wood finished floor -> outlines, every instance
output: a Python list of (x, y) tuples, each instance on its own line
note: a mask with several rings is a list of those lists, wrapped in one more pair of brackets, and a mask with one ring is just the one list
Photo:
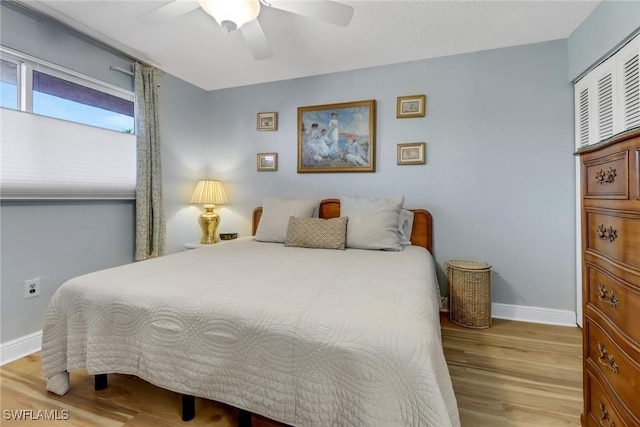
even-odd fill
[(458, 403), (462, 427), (543, 427), (580, 426), (580, 415), (582, 411), (582, 349), (581, 330), (577, 328), (553, 326), (494, 319), (492, 327), (484, 330), (474, 330), (460, 327), (451, 323), (446, 317), (441, 319), (444, 349)]
[[(457, 398), (463, 427), (509, 427), (578, 426), (582, 405), (581, 337), (579, 329), (494, 319), (492, 328), (482, 330), (474, 330), (455, 326), (445, 317), (441, 318), (444, 348)], [(196, 398), (196, 418), (187, 424), (181, 421), (180, 396), (153, 386), (135, 377), (124, 375), (109, 375), (109, 389), (93, 392), (93, 378), (84, 371), (71, 372), (71, 390), (62, 398), (47, 392), (40, 368), (40, 355), (36, 353), (0, 368), (0, 425), (25, 427), (66, 426), (134, 427), (189, 426), (231, 427), (237, 425), (237, 411), (227, 405)], [(18, 409), (47, 410), (69, 410), (70, 418), (66, 421), (20, 421), (4, 419), (5, 410)], [(254, 427), (281, 427), (279, 423), (253, 416)]]

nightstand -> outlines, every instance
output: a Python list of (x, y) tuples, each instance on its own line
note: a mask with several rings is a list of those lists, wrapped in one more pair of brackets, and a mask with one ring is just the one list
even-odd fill
[[(234, 240), (238, 238), (238, 233), (220, 233), (220, 237), (216, 244), (224, 243), (225, 241)], [(188, 242), (184, 244), (185, 249), (189, 250), (198, 248), (202, 246), (207, 246), (209, 245), (204, 245), (199, 242), (201, 241), (195, 241), (191, 242)]]
[(200, 246), (204, 246), (198, 241), (194, 241), (192, 242), (188, 242), (184, 244), (185, 249), (187, 249), (187, 250), (199, 248)]

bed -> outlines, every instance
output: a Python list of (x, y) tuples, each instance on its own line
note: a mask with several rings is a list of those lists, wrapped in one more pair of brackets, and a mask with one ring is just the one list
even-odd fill
[[(260, 242), (248, 237), (84, 275), (67, 281), (53, 296), (46, 313), (42, 346), (42, 366), (48, 390), (62, 396), (69, 390), (69, 370), (84, 368), (102, 382), (108, 373), (132, 374), (160, 387), (183, 394), (183, 403), (193, 396), (219, 401), (294, 426), (460, 426), (457, 406), (441, 344), (439, 318), (439, 294), (432, 251), (431, 216), (426, 210), (415, 209), (410, 245), (397, 252), (357, 249), (333, 250), (290, 247), (282, 244)], [(340, 218), (340, 200), (330, 198), (318, 204), (320, 218)], [(259, 207), (253, 213), (253, 235), (264, 213)]]

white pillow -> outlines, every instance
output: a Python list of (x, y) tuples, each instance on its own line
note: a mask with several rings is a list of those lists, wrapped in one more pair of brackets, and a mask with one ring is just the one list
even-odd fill
[(285, 243), (287, 228), (290, 217), (311, 217), (319, 204), (319, 200), (307, 199), (292, 199), (272, 197), (265, 197), (263, 203), (263, 211), (254, 237), (256, 241)]
[(399, 215), (398, 232), (399, 237), (401, 246), (411, 246), (412, 244), (410, 240), (412, 232), (413, 227), (414, 213), (406, 209), (402, 209)]
[(346, 247), (351, 248), (387, 250), (398, 251), (402, 249), (398, 232), (399, 216), (404, 201), (404, 197), (399, 197), (380, 199), (341, 196), (341, 216), (348, 218)]

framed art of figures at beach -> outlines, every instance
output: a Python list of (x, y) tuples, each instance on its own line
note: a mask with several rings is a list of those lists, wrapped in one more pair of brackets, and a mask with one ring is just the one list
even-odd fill
[(376, 100), (366, 100), (362, 101), (302, 107), (298, 107), (298, 173), (333, 172), (375, 172), (375, 144)]

